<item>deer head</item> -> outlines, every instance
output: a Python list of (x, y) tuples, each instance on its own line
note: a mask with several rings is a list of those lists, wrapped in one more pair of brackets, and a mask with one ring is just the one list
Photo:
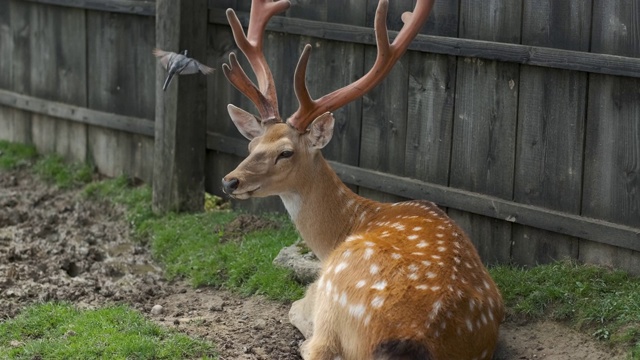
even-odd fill
[(224, 72), (230, 82), (253, 102), (261, 116), (256, 117), (232, 105), (228, 107), (229, 114), (240, 132), (251, 141), (249, 157), (235, 170), (223, 178), (223, 190), (231, 196), (241, 199), (261, 196), (278, 195), (295, 185), (288, 181), (293, 173), (303, 176), (307, 160), (312, 160), (332, 137), (334, 119), (330, 112), (362, 96), (382, 81), (405, 51), (427, 18), (432, 6), (433, 0), (419, 0), (413, 13), (407, 11), (402, 17), (405, 24), (393, 42), (389, 43), (386, 22), (388, 0), (380, 0), (375, 17), (375, 29), (378, 52), (375, 63), (368, 73), (353, 83), (315, 100), (310, 97), (305, 81), (306, 69), (311, 49), (310, 45), (305, 46), (294, 74), (294, 87), (300, 108), (285, 121), (280, 117), (273, 78), (262, 51), (262, 36), (268, 20), (274, 15), (289, 8), (289, 1), (256, 0), (252, 3), (249, 27), (246, 36), (235, 13), (229, 8), (227, 14), (237, 45), (246, 56), (258, 80), (258, 87), (251, 81), (238, 63), (235, 53), (230, 55), (229, 64), (222, 65)]

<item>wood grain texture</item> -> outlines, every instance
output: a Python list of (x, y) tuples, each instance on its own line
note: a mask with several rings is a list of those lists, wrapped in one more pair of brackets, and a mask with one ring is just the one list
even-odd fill
[[(582, 211), (586, 215), (636, 227), (640, 227), (640, 80), (620, 77), (590, 74), (589, 79), (588, 112), (585, 145), (585, 170)], [(638, 39), (640, 24), (640, 10), (636, 1), (607, 2), (594, 0), (594, 18), (591, 49), (593, 52), (640, 57), (640, 46)], [(580, 260), (619, 266), (640, 273), (640, 263), (629, 259), (637, 258), (640, 254), (602, 244), (585, 244), (580, 249)]]
[[(39, 98), (67, 103), (78, 106), (86, 106), (86, 90), (87, 82), (85, 20), (83, 10), (69, 9), (49, 5), (31, 4), (30, 20), (31, 60), (31, 93)], [(56, 119), (36, 112), (32, 117), (32, 141), (40, 153), (57, 153), (71, 161), (85, 161), (87, 157), (87, 129), (85, 124)]]
[(424, 181), (444, 185), (448, 184), (450, 163), (456, 77), (456, 58), (440, 55), (428, 55), (415, 52), (410, 52), (406, 55), (409, 60), (408, 118), (404, 173), (407, 176)]
[[(585, 73), (537, 67), (523, 66), (520, 75), (520, 85), (518, 119), (518, 143), (515, 173), (514, 196), (515, 201), (579, 215), (582, 189), (584, 134), (585, 129), (587, 77)], [(578, 0), (558, 2), (549, 0), (541, 1), (525, 0), (523, 12), (523, 44), (583, 51), (589, 51), (590, 35), (591, 2)], [(514, 226), (512, 257), (517, 263), (531, 265), (548, 262), (563, 258), (578, 259), (579, 239), (522, 226)]]
[[(154, 86), (156, 61), (151, 54), (155, 38), (153, 18), (141, 17), (122, 14), (87, 11), (87, 37), (92, 40), (88, 42), (88, 107), (92, 109), (136, 118), (153, 119), (155, 102)], [(100, 171), (110, 176), (126, 175), (139, 178), (151, 183), (153, 170), (153, 162), (151, 157), (143, 158), (142, 154), (149, 154), (153, 148), (153, 140), (146, 137), (97, 127), (90, 127), (88, 131), (89, 137), (89, 156)]]
[[(21, 93), (30, 93), (30, 67), (31, 59), (29, 30), (30, 16), (30, 5), (19, 1), (11, 1), (2, 4), (8, 12), (3, 12), (5, 24), (2, 28), (3, 36), (7, 42), (0, 45), (3, 49), (2, 57), (4, 86), (8, 89)], [(32, 144), (31, 125), (31, 114), (20, 110), (4, 108), (1, 112), (3, 126), (8, 132), (1, 136), (7, 140)]]
[(4, 105), (17, 111), (23, 111), (71, 121), (84, 124), (97, 126), (150, 137), (154, 137), (154, 122), (146, 119), (119, 115), (90, 109), (59, 102), (47, 100), (0, 89), (0, 105)]
[[(155, 88), (155, 116), (156, 122), (153, 176), (153, 208), (155, 212), (162, 213), (173, 211), (202, 211), (204, 200), (204, 168), (206, 137), (206, 88), (207, 80), (199, 74), (187, 76), (179, 76), (164, 92), (161, 85), (166, 77), (166, 72), (160, 65), (155, 65), (156, 73), (154, 82), (149, 88)], [(206, 59), (207, 4), (205, 0), (189, 1), (158, 0), (157, 5), (157, 16), (155, 26), (156, 35), (155, 46), (170, 51), (182, 51), (187, 49), (191, 57), (198, 59)]]
[(64, 7), (70, 7), (83, 9), (104, 11), (114, 13), (137, 14), (135, 15), (155, 16), (155, 1), (143, 0), (21, 0), (37, 3), (53, 5)]
[[(466, 58), (458, 60), (456, 82), (456, 108), (454, 118), (450, 186), (506, 199), (512, 199), (518, 92), (519, 70), (518, 65)], [(519, 43), (520, 37), (519, 16), (521, 12), (521, 1), (512, 1), (493, 0), (484, 2), (461, 1), (459, 36), (473, 39)], [(489, 263), (510, 261), (511, 224), (471, 214), (464, 214), (457, 211), (450, 211), (450, 215), (468, 232), (484, 261)]]

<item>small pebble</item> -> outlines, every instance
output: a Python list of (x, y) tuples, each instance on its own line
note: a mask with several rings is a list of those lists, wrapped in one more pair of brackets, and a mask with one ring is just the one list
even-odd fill
[(152, 307), (151, 311), (150, 311), (152, 315), (158, 315), (163, 313), (163, 307), (161, 305), (157, 304)]

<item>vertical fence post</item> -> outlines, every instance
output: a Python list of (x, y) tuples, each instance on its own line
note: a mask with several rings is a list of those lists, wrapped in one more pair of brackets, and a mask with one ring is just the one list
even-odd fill
[[(156, 95), (155, 138), (153, 184), (153, 210), (157, 213), (164, 213), (170, 211), (199, 211), (203, 209), (204, 195), (204, 167), (206, 140), (206, 79), (201, 74), (176, 76), (165, 92), (161, 88), (167, 73), (159, 64), (156, 73)], [(207, 0), (156, 0), (156, 47), (167, 51), (180, 52), (188, 50), (189, 56), (202, 61), (206, 60), (207, 9)]]

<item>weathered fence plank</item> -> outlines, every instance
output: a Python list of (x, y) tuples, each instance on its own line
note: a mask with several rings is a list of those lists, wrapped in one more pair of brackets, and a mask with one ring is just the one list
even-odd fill
[[(8, 76), (8, 89), (22, 93), (29, 93), (30, 89), (30, 66), (31, 60), (29, 28), (30, 18), (30, 5), (19, 1), (11, 1), (7, 3), (3, 2), (6, 7), (8, 4), (10, 28), (3, 30), (10, 32), (6, 37), (10, 39), (3, 51), (11, 51), (2, 53), (2, 62), (11, 66), (11, 70), (4, 76)], [(32, 143), (31, 128), (31, 114), (20, 110), (12, 109), (6, 109), (0, 113), (3, 119), (1, 121), (7, 125), (6, 128), (10, 133), (5, 138), (12, 141), (21, 142), (29, 144)]]
[(24, 1), (61, 6), (66, 7), (71, 7), (83, 9), (104, 11), (114, 13), (121, 13), (141, 15), (151, 16), (155, 16), (155, 1), (143, 0), (21, 0)]
[[(523, 66), (520, 73), (517, 152), (514, 191), (514, 201), (575, 214), (580, 214), (585, 117), (587, 77), (585, 73), (539, 67)], [(558, 2), (550, 0), (541, 1), (525, 0), (523, 12), (523, 44), (550, 47), (556, 47), (579, 51), (589, 51), (591, 2), (579, 0)], [(512, 258), (519, 264), (534, 265), (564, 258), (578, 259), (578, 239), (524, 226), (513, 225), (513, 237)]]
[[(513, 181), (519, 72), (517, 64), (508, 64), (478, 59), (459, 59), (457, 68), (456, 107), (454, 120), (450, 186), (507, 199), (512, 197)], [(493, 41), (519, 42), (520, 23), (512, 18), (518, 18), (521, 13), (521, 1), (511, 1), (493, 0), (480, 2), (474, 1), (465, 1), (461, 2), (460, 36)], [(511, 224), (497, 220), (452, 210), (450, 214), (469, 234), (484, 261), (489, 263), (506, 262), (510, 260)]]
[[(155, 81), (152, 86), (155, 90), (156, 129), (153, 176), (153, 207), (155, 212), (180, 211), (202, 211), (204, 202), (204, 168), (206, 137), (206, 79), (200, 75), (176, 77), (165, 93), (161, 86), (166, 76), (166, 71), (159, 65), (155, 65), (156, 71)], [(203, 0), (158, 0), (156, 11), (156, 46), (165, 50), (178, 52), (187, 49), (190, 56), (199, 59), (206, 59), (207, 29), (207, 2)]]
[[(32, 4), (30, 21), (31, 43), (31, 93), (39, 98), (57, 101), (78, 106), (85, 106), (87, 101), (86, 94), (87, 79), (85, 18), (84, 11), (77, 9), (69, 9), (53, 6)], [(40, 153), (57, 153), (72, 161), (85, 161), (87, 157), (87, 130), (86, 125), (59, 119), (55, 119), (41, 113), (33, 113), (32, 118), (32, 141)]]
[[(154, 88), (154, 70), (157, 63), (151, 53), (154, 43), (154, 19), (147, 17), (137, 17), (133, 15), (87, 11), (87, 37), (93, 40), (88, 43), (88, 107), (99, 111), (116, 112), (126, 116), (149, 119), (153, 119), (154, 115), (155, 94), (150, 90)], [(152, 153), (154, 144), (153, 138), (96, 127), (89, 127), (89, 154), (93, 162), (102, 171), (110, 176), (129, 175), (151, 183), (153, 171), (153, 158), (142, 158), (142, 155)]]
[(407, 55), (410, 69), (408, 88), (408, 121), (405, 154), (404, 175), (436, 184), (447, 185), (449, 177), (455, 90), (456, 74), (456, 58), (440, 55), (427, 55), (410, 51)]
[[(589, 81), (588, 109), (585, 145), (585, 171), (582, 210), (583, 214), (640, 228), (640, 80), (595, 74), (590, 74)], [(596, 1), (594, 5), (592, 40), (591, 50), (595, 52), (640, 57), (640, 46), (636, 29), (640, 28), (640, 13), (636, 2), (631, 1), (609, 2)], [(613, 248), (600, 243), (584, 242), (580, 248), (580, 260), (625, 268), (640, 273), (639, 253), (624, 249)]]
[[(405, 55), (409, 68), (407, 137), (406, 141), (404, 175), (429, 182), (444, 185), (448, 185), (450, 163), (455, 91), (457, 61), (455, 57), (436, 54), (428, 54), (415, 51), (410, 51)], [(420, 32), (444, 36), (457, 36), (458, 10), (459, 2), (436, 2), (433, 8), (426, 25)]]

